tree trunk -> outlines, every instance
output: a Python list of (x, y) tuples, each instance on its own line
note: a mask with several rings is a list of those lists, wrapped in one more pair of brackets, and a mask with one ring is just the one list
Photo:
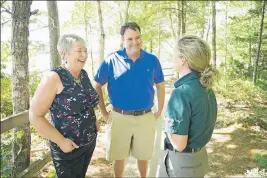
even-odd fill
[(216, 1), (212, 1), (211, 4), (212, 2), (212, 43), (213, 59), (213, 66), (216, 67)]
[(209, 15), (208, 24), (205, 40), (206, 39), (207, 42), (209, 37), (210, 23), (211, 25), (210, 21), (210, 17)]
[(126, 10), (125, 8), (125, 12), (124, 15), (125, 13), (124, 20), (125, 23), (128, 22), (129, 15), (128, 12), (130, 5), (130, 1), (131, 0), (127, 1)]
[[(252, 55), (252, 32), (250, 31), (249, 34), (249, 65), (250, 67), (253, 66)], [(252, 19), (250, 19), (250, 29), (251, 31), (252, 29)]]
[(170, 10), (168, 13), (170, 21), (171, 30), (172, 34), (171, 32), (172, 36), (172, 38), (174, 41), (175, 42), (177, 37), (176, 36), (173, 24), (172, 15)]
[[(128, 19), (129, 15), (128, 12), (130, 4), (130, 1), (127, 1), (126, 7), (124, 13), (124, 23), (123, 23), (124, 25), (127, 21), (128, 23)], [(123, 42), (121, 39), (120, 48), (123, 49)]]
[(150, 43), (150, 53), (153, 53), (153, 40), (151, 38)]
[(262, 33), (264, 18), (265, 1), (266, 0), (263, 0), (262, 11), (261, 22), (259, 31), (258, 40), (258, 44), (256, 57), (254, 65), (253, 77), (253, 81), (254, 85), (256, 85), (257, 77), (257, 72), (258, 64), (260, 53), (261, 44), (262, 40)]
[(105, 37), (103, 25), (103, 20), (102, 16), (101, 5), (100, 0), (97, 0), (98, 15), (99, 21), (100, 36), (99, 45), (99, 64), (103, 61), (104, 57), (104, 51), (105, 41)]
[(179, 40), (181, 32), (181, 24), (182, 20), (181, 15), (180, 3), (179, 0), (176, 1), (177, 13), (177, 25), (178, 23), (177, 28), (177, 40)]
[(53, 69), (60, 66), (61, 64), (61, 59), (59, 54), (57, 50), (57, 43), (59, 39), (60, 33), (59, 21), (58, 14), (57, 1), (47, 1), (48, 17), (49, 32), (50, 50), (50, 68)]
[(160, 58), (160, 54), (161, 42), (161, 38), (160, 34), (162, 33), (160, 31), (161, 27), (160, 29), (160, 24), (159, 22), (158, 29), (158, 58)]
[[(29, 61), (28, 52), (29, 25), (30, 12), (30, 8), (32, 1), (12, 1), (12, 15), (13, 13), (12, 22), (12, 36), (11, 43), (12, 65), (12, 96), (13, 110), (13, 114), (19, 113), (29, 109), (29, 72), (28, 65)], [(12, 161), (13, 164), (12, 175), (11, 177), (15, 177), (21, 172), (29, 166), (30, 162), (30, 156), (31, 140), (30, 127), (29, 123), (13, 129), (13, 135), (12, 150), (13, 154)]]
[(84, 25), (85, 39), (87, 46), (88, 44), (88, 21), (89, 21), (87, 17), (87, 1), (84, 1)]
[(182, 0), (182, 6), (181, 10), (182, 16), (181, 14), (182, 20), (181, 19), (182, 23), (182, 34), (183, 36), (186, 32), (186, 11), (185, 7), (186, 5), (186, 1), (184, 0)]
[(209, 6), (206, 6), (204, 9), (204, 19), (205, 19), (201, 33), (201, 38), (204, 39), (205, 33), (207, 31), (209, 20), (209, 16), (210, 12), (209, 14), (209, 8), (208, 10)]
[(224, 67), (224, 71), (226, 74), (227, 68), (227, 62), (228, 46), (228, 32), (227, 34), (228, 26), (228, 20), (227, 22), (228, 18), (228, 2), (226, 2), (225, 17), (225, 52)]
[[(94, 76), (94, 68), (95, 70), (94, 65), (93, 53), (92, 48), (92, 44), (90, 44), (90, 54), (91, 62), (92, 72), (92, 76)], [(92, 38), (92, 34), (91, 36), (92, 32), (92, 28), (90, 24), (89, 27), (90, 31), (90, 35)]]

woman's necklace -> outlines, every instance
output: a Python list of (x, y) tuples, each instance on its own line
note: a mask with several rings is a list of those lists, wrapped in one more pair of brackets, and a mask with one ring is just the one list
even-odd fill
[(71, 76), (76, 83), (82, 88), (83, 88), (83, 86), (81, 82), (80, 76), (76, 79), (64, 65), (63, 64), (63, 68), (68, 71)]

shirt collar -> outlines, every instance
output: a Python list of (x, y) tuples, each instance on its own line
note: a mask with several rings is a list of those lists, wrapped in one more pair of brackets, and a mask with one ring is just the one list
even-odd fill
[(197, 72), (193, 71), (188, 74), (179, 79), (174, 83), (174, 87), (176, 88), (191, 80), (195, 79), (199, 79), (200, 78), (200, 74)]
[[(124, 59), (128, 59), (127, 53), (126, 52), (126, 48), (123, 48), (122, 52), (122, 56)], [(141, 49), (139, 58), (136, 60), (143, 59), (144, 54), (144, 50)]]

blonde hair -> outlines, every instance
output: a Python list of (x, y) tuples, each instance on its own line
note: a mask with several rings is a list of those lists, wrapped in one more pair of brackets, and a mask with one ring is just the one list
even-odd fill
[(201, 85), (206, 88), (208, 88), (212, 87), (213, 82), (217, 74), (217, 70), (210, 65), (211, 55), (211, 51), (209, 45), (202, 39), (196, 36), (192, 35), (186, 35), (181, 38), (178, 41), (177, 46), (176, 44), (176, 49), (180, 56), (186, 60), (187, 60), (190, 69), (197, 72), (201, 74), (200, 81)]
[(64, 50), (69, 54), (70, 51), (74, 43), (75, 44), (80, 44), (86, 46), (86, 43), (84, 39), (77, 35), (73, 34), (64, 34), (66, 35), (62, 35), (59, 40), (57, 44), (57, 49), (60, 55), (61, 55), (62, 51)]

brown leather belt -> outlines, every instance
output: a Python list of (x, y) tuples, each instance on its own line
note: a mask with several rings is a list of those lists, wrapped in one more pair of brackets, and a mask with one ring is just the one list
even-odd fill
[(146, 110), (134, 111), (127, 111), (119, 109), (120, 108), (113, 107), (113, 109), (114, 111), (122, 114), (129, 115), (138, 116), (143, 115), (149, 112), (151, 112), (151, 109)]

